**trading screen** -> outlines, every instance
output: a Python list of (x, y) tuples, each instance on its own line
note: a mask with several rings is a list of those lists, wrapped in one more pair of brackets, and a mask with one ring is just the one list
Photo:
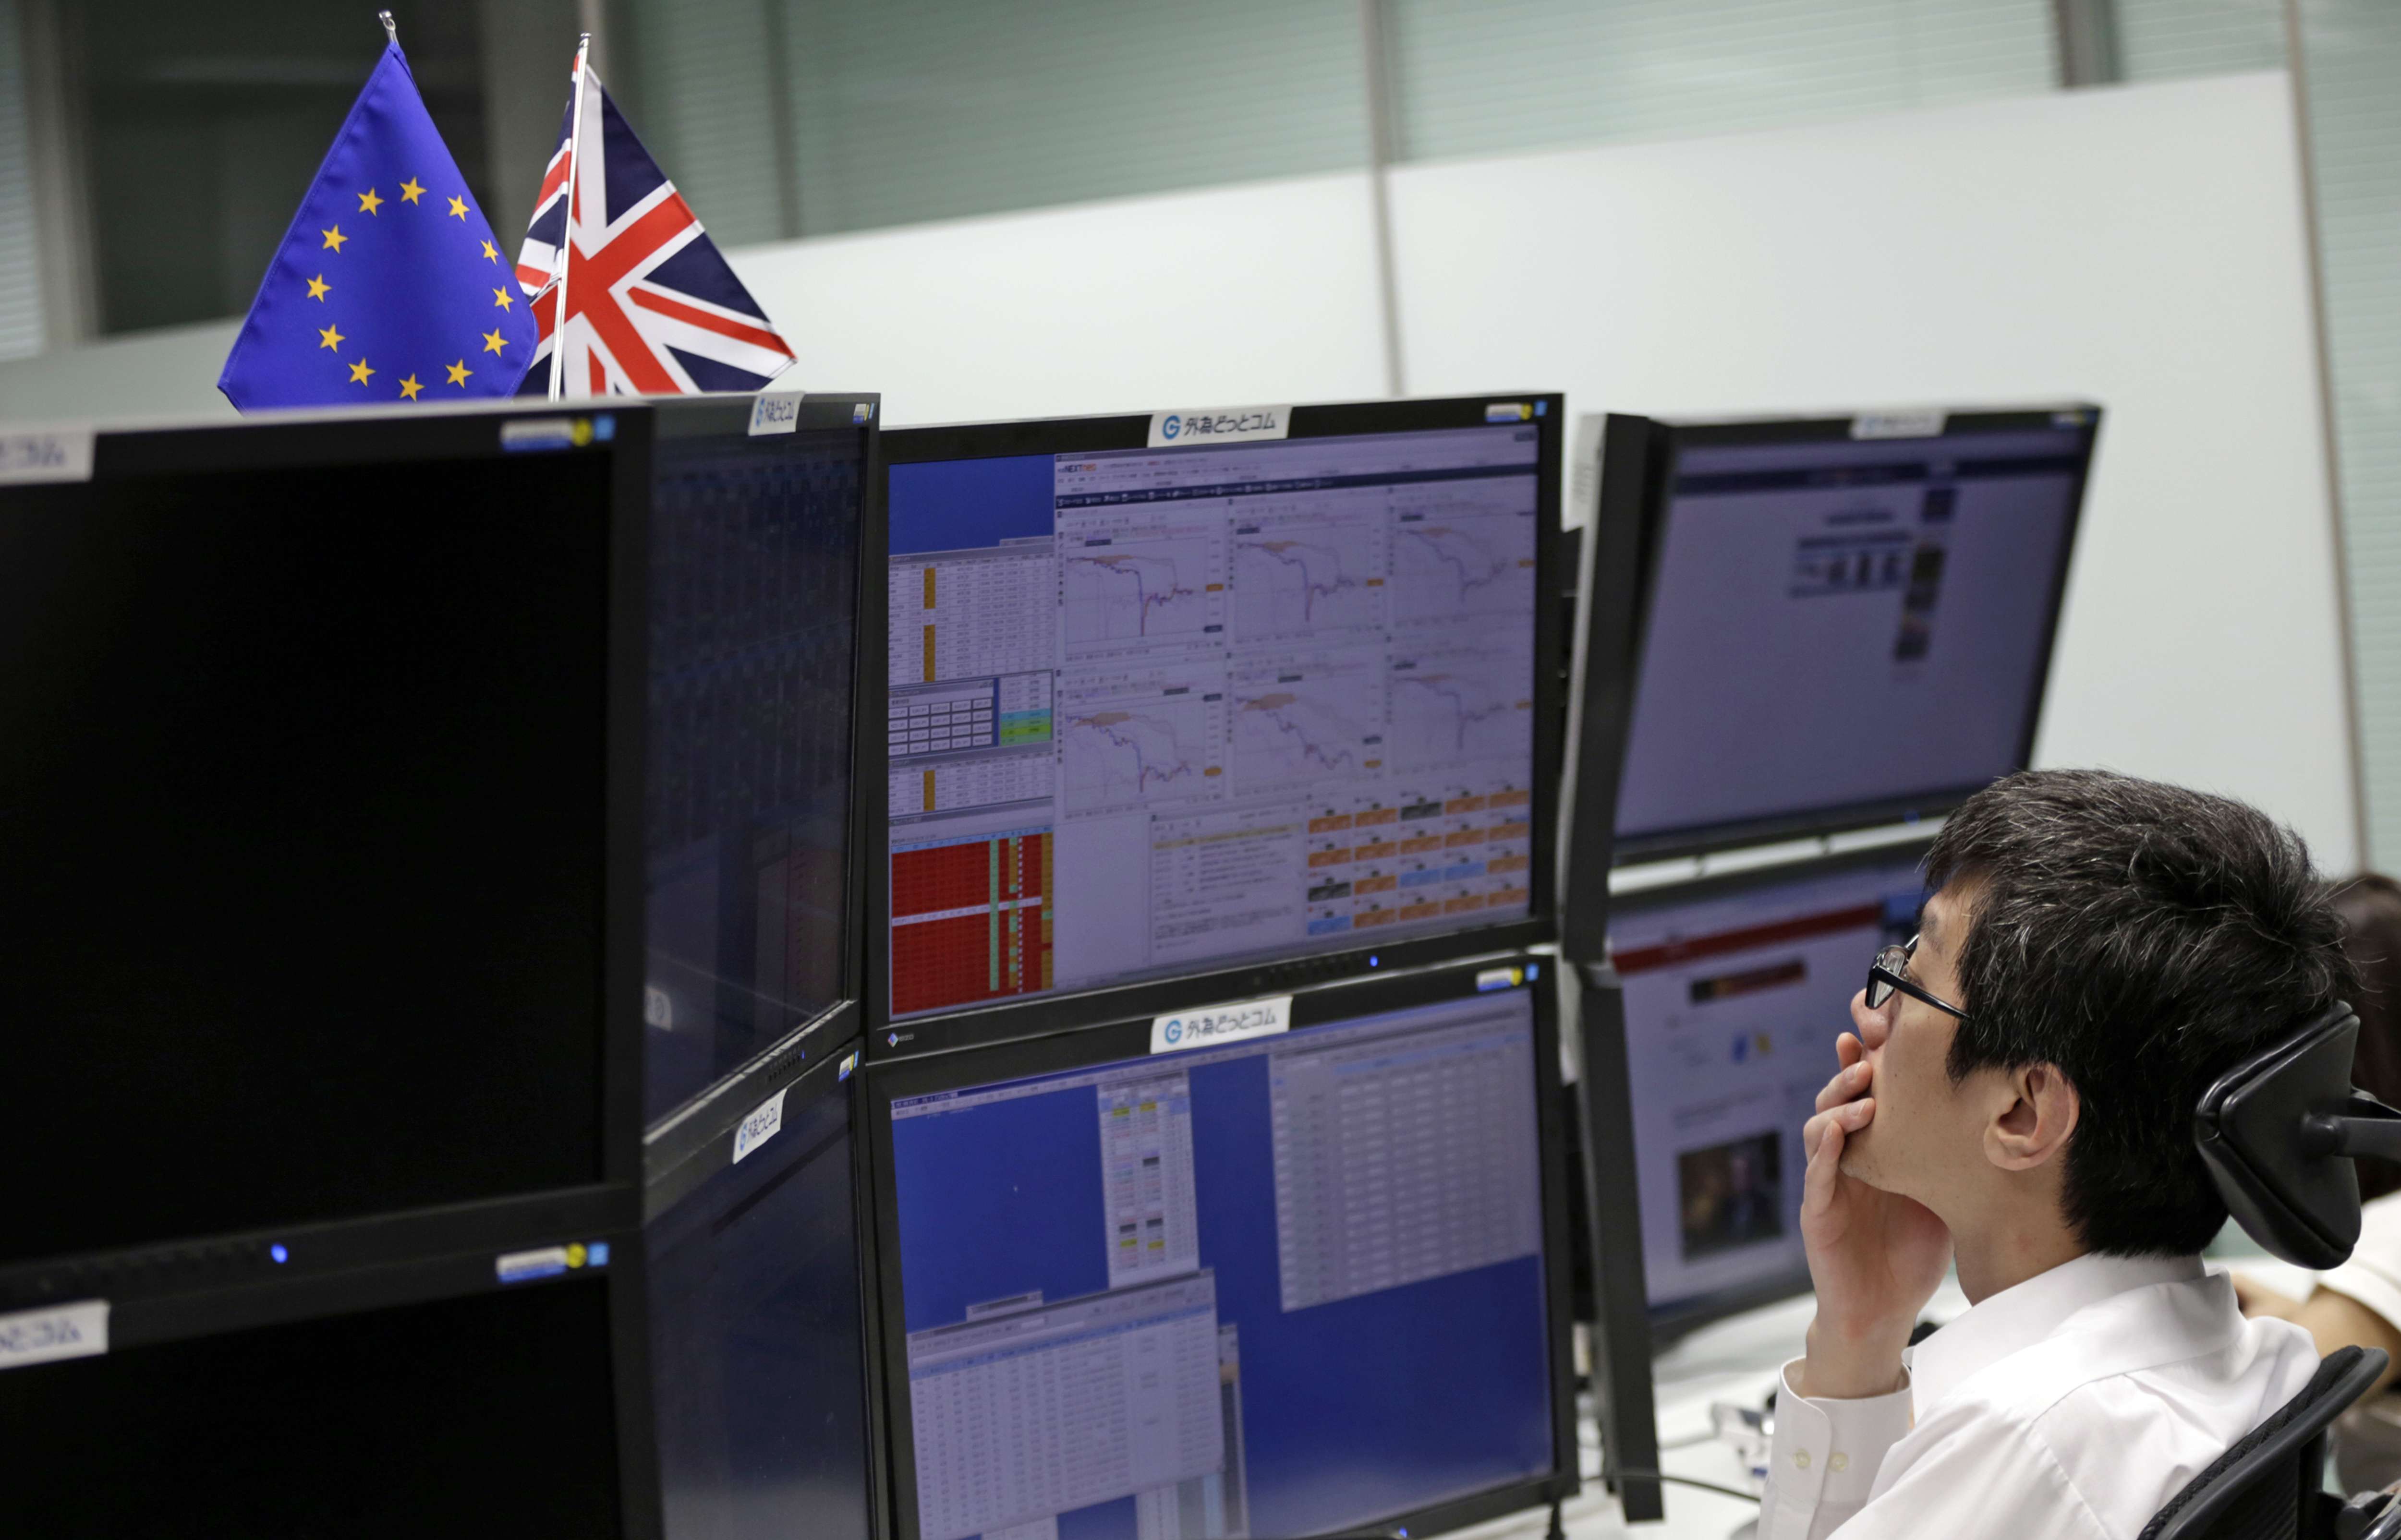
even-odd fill
[(1914, 860), (1895, 859), (1835, 873), (1766, 884), (1712, 897), (1623, 910), (1612, 915), (1611, 956), (1621, 979), (1648, 1298), (1653, 1308), (1688, 1306), (1802, 1276), (1805, 1264), (1797, 1222), (1805, 1161), (1799, 1131), (1836, 1066), (1834, 1041), (1852, 1025), (1848, 1006), (1879, 947), (1913, 935), (1924, 893)]
[(895, 1100), (893, 1147), (918, 1540), (1006, 1533), (1012, 1540), (1191, 1540), (1304, 1534), (1351, 1526), (1553, 1471), (1532, 998), (1522, 988), (1363, 1016), (1264, 1040)]
[(888, 781), (891, 1012), (902, 1015), (1525, 917), (1530, 912), (1538, 429), (1509, 425), (1240, 445), (897, 464), (890, 469)]
[(1615, 825), (1623, 839), (1975, 787), (2019, 766), (2049, 651), (2060, 569), (2073, 531), (2092, 429), (2088, 413), (2061, 413), (2054, 427), (1912, 439), (1684, 446), (1673, 464)]

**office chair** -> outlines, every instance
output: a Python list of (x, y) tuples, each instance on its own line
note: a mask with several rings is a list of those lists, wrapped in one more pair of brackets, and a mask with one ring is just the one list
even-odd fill
[(2307, 1386), (2181, 1490), (2143, 1531), (2139, 1540), (2332, 1540), (2340, 1500), (2321, 1491), (2328, 1426), (2373, 1384), (2388, 1361), (2382, 1350), (2349, 1346), (2325, 1357)]
[[(2352, 1073), (2359, 1019), (2339, 1002), (2230, 1070), (2203, 1094), (2195, 1115), (2195, 1143), (2231, 1217), (2270, 1254), (2320, 1271), (2347, 1261), (2360, 1232), (2360, 1193), (2353, 1156), (2401, 1154), (2401, 1114), (2354, 1087)], [(2326, 1356), (2306, 1387), (2181, 1490), (2145, 1529), (2140, 1540), (2332, 1540), (2341, 1502), (2322, 1492), (2327, 1427), (2374, 1384), (2388, 1362), (2382, 1351), (2352, 1346)]]
[(2336, 1514), (2333, 1529), (2334, 1540), (2401, 1540), (2401, 1502), (2394, 1499), (2401, 1494), (2401, 1482), (2382, 1490), (2355, 1495)]

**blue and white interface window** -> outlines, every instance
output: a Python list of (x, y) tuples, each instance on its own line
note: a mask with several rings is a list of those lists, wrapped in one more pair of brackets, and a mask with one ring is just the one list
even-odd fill
[(889, 811), (891, 1011), (909, 1015), (1522, 918), (1530, 913), (1538, 429), (1514, 424), (1242, 445), (896, 464), (889, 470)]
[(1192, 1540), (1318, 1533), (1547, 1474), (1555, 1468), (1544, 1296), (1532, 998), (1522, 988), (1299, 1029), (1281, 1037), (896, 1100), (891, 1112), (919, 1540)]
[(1797, 1220), (1805, 1163), (1800, 1134), (1817, 1095), (1837, 1068), (1833, 1043), (1852, 1024), (1848, 1007), (1879, 947), (1914, 935), (1924, 893), (1914, 859), (1899, 859), (1679, 904), (1623, 909), (1611, 917), (1611, 954), (1622, 984), (1648, 1301), (1655, 1309), (1751, 1289), (1804, 1274), (1805, 1263)]
[(2066, 413), (2056, 427), (1914, 440), (1687, 446), (1676, 458), (1627, 743), (1615, 827), (1627, 838), (1973, 787), (2017, 768), (2050, 646), (2058, 570), (2074, 525), (2092, 431), (2088, 414)]

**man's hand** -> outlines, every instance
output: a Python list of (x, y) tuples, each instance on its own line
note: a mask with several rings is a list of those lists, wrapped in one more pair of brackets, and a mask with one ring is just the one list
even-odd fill
[[(1837, 1056), (1843, 1067), (1817, 1097), (1817, 1111), (1804, 1126), (1807, 1163), (1800, 1224), (1818, 1304), (1796, 1389), (1804, 1396), (1851, 1399), (1890, 1393), (1900, 1385), (1900, 1354), (1918, 1313), (1940, 1284), (1949, 1264), (1952, 1238), (1941, 1219), (1916, 1201), (1874, 1188), (1839, 1169), (1845, 1142), (1873, 1119), (1873, 1070), (1859, 1038), (1846, 1032), (1837, 1042)], [(1855, 1019), (1867, 1013), (1863, 999), (1854, 1001)]]

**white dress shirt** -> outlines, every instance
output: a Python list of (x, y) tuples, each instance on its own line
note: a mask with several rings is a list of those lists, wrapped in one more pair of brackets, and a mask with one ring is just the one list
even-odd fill
[(2243, 1318), (2228, 1278), (2206, 1274), (2199, 1258), (2135, 1259), (2086, 1255), (1988, 1298), (1913, 1349), (1900, 1390), (1863, 1399), (1804, 1398), (1792, 1393), (1790, 1363), (1779, 1397), (1759, 1540), (1877, 1540), (1889, 1536), (2044, 1536), (2048, 1540), (2134, 1540), (2160, 1508), (2202, 1469), (2307, 1384), (2318, 1359), (2309, 1334), (2287, 1321)]

